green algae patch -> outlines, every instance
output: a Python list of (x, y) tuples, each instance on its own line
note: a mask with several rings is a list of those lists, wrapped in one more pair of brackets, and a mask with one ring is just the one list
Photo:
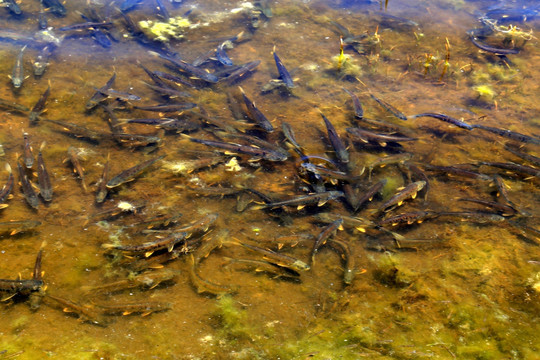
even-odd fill
[(240, 339), (251, 339), (252, 328), (247, 324), (247, 311), (240, 308), (236, 300), (230, 296), (224, 296), (217, 300), (215, 314), (219, 321), (221, 335), (227, 338)]

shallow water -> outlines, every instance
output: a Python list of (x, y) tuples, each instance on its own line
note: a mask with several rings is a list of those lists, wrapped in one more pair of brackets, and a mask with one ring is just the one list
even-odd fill
[[(186, 15), (192, 26), (183, 30), (182, 39), (169, 39), (166, 44), (188, 62), (243, 31), (246, 38), (226, 52), (236, 65), (261, 59), (259, 67), (233, 84), (210, 84), (185, 77), (204, 86), (198, 89), (179, 87), (211, 117), (286, 147), (280, 123), (289, 123), (305, 153), (337, 161), (318, 110), (331, 121), (350, 152), (351, 183), (362, 192), (379, 180), (388, 180), (384, 190), (355, 213), (344, 199), (282, 211), (258, 209), (263, 202), (256, 197), (245, 211), (237, 211), (237, 195), (209, 195), (196, 187), (251, 188), (280, 201), (312, 192), (306, 177), (299, 172), (301, 160), (291, 147), (288, 161), (272, 162), (240, 154), (226, 155), (223, 162), (185, 174), (174, 174), (170, 164), (217, 155), (212, 148), (194, 143), (174, 132), (163, 133), (152, 125), (122, 124), (125, 133), (161, 135), (160, 146), (129, 147), (107, 138), (96, 143), (64, 132), (61, 126), (42, 120), (30, 124), (27, 115), (2, 109), (0, 125), (1, 162), (10, 164), (16, 180), (8, 206), (0, 211), (0, 221), (40, 220), (40, 227), (11, 235), (11, 227), (0, 236), (0, 279), (31, 278), (37, 252), (43, 247), (43, 288), (40, 308), (32, 310), (28, 295), (4, 292), (0, 310), (0, 358), (124, 359), (135, 358), (180, 359), (534, 359), (539, 351), (540, 257), (538, 231), (539, 178), (489, 166), (477, 166), (479, 162), (512, 162), (532, 167), (536, 165), (506, 150), (504, 146), (523, 146), (518, 150), (539, 157), (538, 147), (477, 129), (467, 130), (426, 116), (402, 122), (371, 99), (371, 92), (409, 116), (425, 112), (443, 113), (471, 124), (489, 126), (538, 137), (539, 128), (537, 20), (532, 16), (513, 24), (513, 44), (501, 32), (484, 40), (492, 46), (523, 49), (506, 59), (478, 50), (465, 32), (481, 26), (477, 18), (491, 9), (489, 1), (393, 1), (382, 1), (271, 1), (272, 18), (255, 13), (248, 3), (209, 1), (165, 5), (172, 17)], [(133, 109), (131, 105), (151, 105), (166, 101), (143, 83), (152, 83), (136, 61), (150, 69), (177, 73), (130, 34), (115, 9), (92, 1), (71, 1), (64, 18), (48, 14), (49, 30), (62, 39), (42, 77), (33, 77), (31, 64), (42, 44), (2, 34), (0, 72), (4, 77), (0, 98), (32, 108), (50, 82), (51, 94), (42, 118), (73, 123), (110, 134), (107, 115), (100, 107), (88, 112), (86, 102), (116, 72), (113, 89), (138, 95), (143, 100), (126, 103), (107, 99), (119, 119), (154, 117), (154, 113)], [(309, 263), (314, 240), (291, 240), (290, 235), (317, 235), (327, 226), (314, 219), (319, 212), (373, 219), (415, 211), (488, 213), (494, 209), (458, 199), (473, 198), (505, 204), (492, 182), (425, 170), (427, 164), (445, 166), (468, 164), (466, 168), (491, 176), (499, 173), (508, 189), (509, 199), (520, 212), (496, 222), (443, 216), (402, 227), (385, 226), (404, 237), (397, 243), (385, 232), (346, 227), (334, 236), (351, 248), (356, 276), (350, 285), (342, 283), (345, 263), (328, 245), (318, 251), (311, 269), (296, 279), (279, 278), (229, 259), (262, 259), (233, 242), (244, 241), (275, 250), (284, 243), (279, 251)], [(206, 235), (192, 234), (203, 243), (228, 231), (225, 244), (202, 259), (197, 271), (206, 280), (237, 290), (226, 296), (199, 293), (190, 279), (190, 255), (182, 253), (162, 270), (129, 271), (126, 254), (105, 249), (102, 244), (140, 244), (155, 240), (154, 234), (144, 235), (142, 222), (160, 215), (180, 216), (177, 227), (215, 213), (219, 216)], [(35, 156), (44, 141), (43, 156), (53, 184), (53, 201), (30, 208), (18, 183), (17, 157), (24, 152), (23, 132), (28, 133)], [(428, 175), (430, 190), (381, 215), (376, 210), (401, 187), (420, 179), (393, 165), (374, 168), (371, 181), (363, 170), (382, 156), (411, 152), (411, 161)], [(383, 146), (350, 140), (345, 128), (359, 126), (381, 133), (392, 132), (355, 119), (351, 99), (341, 88), (354, 92), (363, 104), (365, 118), (385, 121), (416, 140)], [(95, 203), (95, 196), (108, 155), (111, 175), (158, 155), (167, 156), (128, 183), (111, 190), (104, 204)], [(277, 130), (267, 135), (249, 120), (234, 121), (226, 96), (240, 85)], [(101, 324), (64, 308), (46, 294), (64, 298), (97, 315), (101, 305), (158, 302), (172, 306), (167, 311), (147, 311), (99, 316)], [(60, 32), (60, 27), (82, 22), (77, 10), (88, 14), (89, 5), (111, 21), (112, 46), (104, 49), (86, 32)], [(37, 30), (38, 2), (22, 3), (22, 17), (1, 9), (2, 30), (33, 37)], [(170, 270), (175, 272), (172, 280), (97, 294), (92, 287)], [(272, 54), (273, 47), (293, 77), (295, 88), (261, 92), (264, 85), (279, 76)], [(360, 52), (347, 45), (340, 64), (340, 31), (331, 21), (346, 26), (352, 35), (362, 35)], [(23, 44), (29, 44), (23, 55), (25, 81), (16, 90), (8, 77)], [(145, 1), (128, 13), (136, 21), (161, 21), (151, 1)], [(87, 192), (67, 157), (69, 146), (80, 150)], [(123, 201), (143, 206), (138, 212), (108, 216), (102, 213)], [(188, 133), (195, 138), (216, 140), (213, 125)], [(202, 66), (212, 73), (224, 68), (212, 59)], [(344, 182), (326, 182), (327, 189), (340, 190)], [(36, 164), (27, 173), (36, 185)], [(328, 161), (313, 159), (314, 163), (334, 168)], [(521, 4), (508, 1), (507, 8), (521, 9)], [(258, 28), (253, 28), (253, 16), (260, 17)], [(228, 162), (235, 156), (240, 168)], [(0, 172), (3, 183), (9, 172)]]

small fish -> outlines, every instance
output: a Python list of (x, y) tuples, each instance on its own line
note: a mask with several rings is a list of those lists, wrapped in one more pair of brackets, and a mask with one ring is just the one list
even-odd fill
[(191, 75), (210, 83), (216, 83), (220, 80), (218, 77), (200, 68), (194, 66), (186, 62), (171, 57), (163, 54), (158, 54), (158, 56), (170, 62), (185, 72), (189, 73)]
[(487, 207), (491, 208), (499, 213), (500, 215), (505, 216), (513, 216), (517, 214), (518, 212), (516, 209), (511, 206), (491, 201), (479, 199), (465, 198), (461, 198), (457, 201), (462, 201), (471, 202), (483, 205)]
[(84, 170), (80, 163), (79, 157), (79, 153), (78, 149), (75, 148), (70, 146), (68, 149), (68, 158), (71, 163), (73, 167), (73, 171), (78, 175), (81, 180), (82, 185), (84, 190), (87, 191), (87, 187), (85, 181)]
[(63, 4), (58, 0), (42, 0), (43, 3), (48, 10), (49, 11), (59, 16), (65, 16), (67, 12), (67, 11)]
[(33, 63), (32, 63), (34, 75), (37, 77), (42, 76), (46, 70), (49, 63), (49, 59), (53, 52), (55, 48), (56, 50), (56, 45), (52, 44), (48, 44), (42, 47), (41, 48)]
[(23, 105), (18, 104), (7, 100), (1, 99), (0, 100), (0, 108), (3, 108), (8, 110), (9, 111), (13, 111), (17, 112), (24, 113), (28, 112), (30, 109)]
[(34, 106), (30, 111), (29, 115), (29, 119), (30, 123), (36, 122), (39, 118), (39, 117), (44, 111), (46, 102), (49, 96), (50, 92), (50, 83), (47, 88), (43, 94), (40, 97)]
[(126, 101), (138, 101), (142, 98), (138, 96), (130, 93), (118, 91), (111, 88), (107, 88), (109, 89), (104, 89), (99, 91), (108, 96), (110, 98), (119, 99), (117, 100)]
[(156, 162), (164, 158), (165, 154), (157, 157), (144, 161), (134, 166), (123, 171), (117, 175), (113, 177), (106, 184), (107, 188), (113, 188), (130, 181), (134, 180), (134, 178), (140, 174), (146, 169)]
[(168, 253), (172, 251), (176, 245), (182, 242), (186, 239), (187, 233), (183, 232), (176, 232), (171, 235), (163, 239), (158, 239), (154, 241), (148, 242), (142, 244), (134, 245), (106, 244), (108, 243), (102, 244), (102, 248), (107, 249), (113, 249), (122, 251), (134, 254), (143, 253), (145, 257), (149, 257), (155, 252), (159, 250), (167, 249)]
[(402, 136), (383, 134), (377, 133), (370, 131), (357, 127), (353, 128), (347, 128), (346, 130), (354, 139), (359, 140), (365, 143), (375, 143), (385, 148), (389, 143), (397, 143), (405, 141), (414, 141), (418, 139)]
[(20, 7), (15, 0), (4, 0), (2, 6), (3, 6), (7, 7), (10, 12), (16, 15), (21, 15), (22, 13), (22, 11)]
[(120, 5), (119, 9), (123, 12), (127, 12), (127, 11), (131, 10), (139, 4), (143, 0), (124, 0)]
[(5, 292), (21, 294), (26, 295), (32, 292), (36, 292), (41, 290), (44, 284), (42, 280), (36, 280), (32, 279), (24, 280), (16, 280), (0, 279), (0, 291)]
[(104, 165), (102, 176), (100, 180), (96, 194), (96, 198), (95, 199), (98, 204), (103, 202), (105, 199), (108, 193), (108, 189), (106, 185), (109, 179), (110, 165), (110, 153), (108, 153), (106, 162)]
[(525, 174), (536, 177), (540, 177), (540, 169), (535, 168), (528, 166), (518, 164), (511, 162), (506, 163), (496, 162), (480, 162), (479, 164), (481, 165), (495, 167), (511, 171), (518, 173)]
[(536, 166), (540, 166), (540, 157), (534, 156), (534, 155), (523, 152), (516, 148), (509, 145), (510, 144), (505, 144), (505, 149), (515, 155), (535, 165)]
[(504, 137), (524, 143), (528, 143), (538, 145), (540, 145), (540, 139), (538, 138), (515, 132), (508, 130), (501, 129), (493, 127), (486, 126), (478, 124), (479, 125), (473, 125), (473, 128), (478, 128), (479, 129), (488, 131), (498, 135)]
[(394, 195), (379, 207), (379, 211), (387, 211), (401, 205), (406, 199), (410, 198), (414, 199), (419, 191), (426, 185), (426, 181), (418, 181), (408, 185)]
[(52, 200), (53, 190), (51, 184), (49, 175), (44, 162), (42, 154), (42, 150), (45, 145), (45, 141), (41, 146), (38, 154), (37, 161), (37, 168), (38, 182), (40, 190), (40, 194), (45, 202), (49, 202)]
[(46, 13), (45, 9), (43, 5), (43, 1), (41, 0), (40, 1), (40, 8), (38, 16), (38, 24), (40, 29), (42, 30), (46, 30), (48, 27), (48, 22)]
[(287, 255), (283, 254), (267, 249), (256, 246), (235, 240), (230, 242), (233, 244), (239, 245), (250, 250), (258, 253), (262, 255), (264, 260), (272, 263), (282, 267), (289, 268), (296, 271), (306, 271), (310, 270), (310, 266), (303, 261)]
[(37, 196), (31, 183), (30, 182), (26, 173), (18, 160), (17, 163), (19, 173), (19, 177), (23, 194), (28, 204), (34, 209), (38, 209), (39, 204), (39, 200)]
[(43, 119), (43, 117), (40, 121), (51, 123), (62, 127), (65, 132), (69, 135), (74, 137), (86, 139), (93, 142), (98, 142), (104, 139), (112, 137), (110, 134), (97, 131), (89, 129), (83, 126), (73, 123), (49, 119)]
[(383, 179), (378, 182), (366, 190), (362, 196), (357, 200), (357, 203), (355, 207), (355, 211), (359, 211), (357, 210), (360, 209), (362, 205), (368, 201), (371, 201), (376, 194), (379, 193), (386, 184), (387, 180)]
[(368, 178), (370, 182), (373, 169), (378, 166), (383, 167), (387, 165), (394, 164), (401, 164), (411, 159), (413, 154), (409, 153), (399, 153), (401, 154), (392, 155), (384, 157), (379, 158), (372, 163), (368, 166)]
[(260, 60), (256, 60), (247, 63), (243, 65), (239, 66), (239, 68), (229, 74), (224, 78), (222, 79), (225, 81), (230, 85), (242, 79), (247, 76), (248, 73), (256, 69), (257, 67), (261, 62)]
[(11, 220), (13, 221), (0, 222), (0, 233), (9, 233), (9, 235), (14, 235), (23, 232), (32, 230), (41, 225), (41, 222), (36, 220)]
[(177, 277), (177, 272), (169, 269), (164, 269), (162, 270), (147, 272), (133, 276), (128, 277), (117, 281), (104, 283), (96, 286), (84, 286), (80, 289), (89, 296), (93, 296), (93, 297), (106, 294), (111, 294), (123, 291), (137, 288), (144, 289), (153, 289), (163, 283), (171, 281)]
[(20, 51), (16, 59), (15, 65), (14, 65), (13, 69), (12, 74), (10, 78), (14, 87), (17, 89), (21, 87), (24, 80), (23, 54), (27, 46), (25, 45)]
[(112, 26), (112, 22), (95, 22), (87, 21), (87, 22), (70, 25), (58, 28), (59, 31), (71, 31), (84, 30), (88, 30), (92, 28), (94, 29), (104, 27), (104, 28)]
[(345, 88), (341, 88), (351, 97), (353, 103), (353, 107), (355, 112), (355, 117), (359, 119), (363, 119), (364, 112), (363, 109), (362, 105), (358, 97), (352, 92)]
[(196, 289), (199, 294), (203, 293), (207, 293), (215, 295), (219, 298), (227, 294), (235, 293), (235, 288), (214, 283), (202, 278), (197, 272), (197, 266), (198, 264), (195, 260), (193, 254), (190, 254), (190, 260), (189, 273), (191, 282)]
[(294, 87), (294, 83), (293, 80), (285, 66), (275, 51), (275, 45), (272, 53), (281, 79), (285, 85), (289, 89)]
[(110, 79), (107, 82), (104, 86), (99, 89), (96, 89), (95, 93), (93, 95), (88, 101), (86, 104), (86, 110), (90, 110), (97, 106), (100, 102), (104, 101), (107, 97), (108, 96), (104, 94), (104, 92), (112, 87), (115, 81), (116, 77), (116, 72), (114, 72)]
[(337, 133), (337, 132), (332, 124), (321, 111), (320, 113), (326, 126), (329, 139), (338, 159), (341, 164), (345, 164), (349, 163), (349, 154), (347, 150), (345, 145)]
[(14, 178), (11, 167), (7, 162), (5, 165), (6, 172), (7, 170), (9, 174), (8, 179), (6, 183), (2, 188), (0, 191), (0, 209), (3, 208), (7, 207), (7, 205), (3, 204), (10, 194), (13, 188), (14, 184)]
[(104, 314), (109, 315), (115, 315), (120, 314), (126, 316), (135, 313), (141, 313), (143, 317), (155, 312), (168, 310), (172, 308), (172, 303), (153, 301), (144, 301), (146, 302), (134, 303), (117, 303), (111, 304), (97, 303), (96, 305)]
[(411, 225), (415, 223), (421, 223), (426, 220), (434, 218), (439, 216), (439, 214), (435, 212), (429, 211), (419, 211), (415, 212), (412, 212), (401, 214), (384, 219), (378, 222), (379, 226), (391, 225), (392, 226), (407, 225)]
[(451, 175), (455, 175), (473, 179), (476, 179), (489, 181), (493, 180), (491, 176), (473, 171), (458, 167), (454, 166), (441, 166), (426, 164), (422, 166), (424, 166), (427, 170), (439, 171), (445, 173), (449, 176)]
[(254, 146), (244, 145), (239, 144), (216, 141), (193, 138), (184, 134), (180, 135), (189, 139), (190, 141), (226, 150), (229, 152), (251, 155), (252, 156), (270, 161), (283, 161), (287, 160), (287, 156), (286, 156), (281, 152), (275, 151), (271, 149), (266, 149)]
[(413, 115), (408, 118), (429, 117), (430, 117), (449, 123), (458, 127), (463, 128), (467, 130), (471, 130), (476, 127), (475, 125), (471, 125), (464, 122), (460, 120), (456, 119), (444, 114), (436, 113), (420, 113), (422, 114)]
[(333, 238), (328, 240), (327, 245), (328, 246), (334, 249), (339, 253), (341, 257), (345, 262), (343, 281), (346, 285), (350, 285), (352, 282), (357, 272), (355, 268), (355, 259), (348, 244), (346, 242)]
[(318, 193), (302, 196), (297, 197), (290, 199), (282, 201), (269, 203), (260, 205), (253, 208), (254, 209), (260, 209), (275, 208), (285, 206), (296, 206), (298, 210), (303, 209), (307, 205), (315, 204), (320, 207), (327, 203), (328, 201), (336, 199), (344, 196), (343, 192), (339, 191), (328, 191), (326, 192)]
[(159, 15), (166, 20), (169, 20), (170, 16), (169, 12), (168, 11), (161, 0), (155, 0), (156, 2), (156, 9)]
[(96, 312), (95, 311), (92, 306), (86, 305), (81, 305), (70, 300), (66, 299), (47, 293), (46, 298), (54, 301), (62, 306), (62, 310), (67, 313), (74, 313), (78, 315), (80, 320), (89, 322), (95, 325), (102, 326), (106, 326), (106, 322), (101, 315)]
[(343, 221), (342, 226), (346, 228), (352, 228), (364, 233), (366, 232), (366, 229), (374, 228), (378, 225), (372, 221), (368, 219), (354, 216), (349, 216), (335, 213), (327, 212), (323, 212), (315, 215), (316, 220), (320, 222), (329, 224), (334, 222), (340, 219)]
[(274, 131), (274, 128), (270, 122), (266, 117), (257, 107), (254, 102), (249, 99), (242, 88), (240, 86), (239, 89), (240, 90), (249, 115), (251, 119), (257, 123), (263, 130), (270, 133)]
[(34, 161), (34, 156), (33, 154), (31, 144), (30, 146), (29, 134), (25, 132), (23, 132), (24, 148), (23, 155), (24, 163), (27, 169), (28, 168), (32, 168)]
[(158, 112), (180, 112), (186, 110), (191, 109), (197, 106), (197, 104), (188, 102), (185, 103), (169, 104), (149, 106), (134, 106), (134, 108), (147, 111)]
[(407, 120), (407, 116), (406, 116), (400, 111), (390, 104), (377, 97), (372, 94), (369, 95), (380, 105), (386, 110), (398, 118), (405, 121)]
[(516, 48), (506, 49), (508, 48), (497, 48), (479, 41), (475, 36), (470, 36), (470, 39), (473, 44), (474, 45), (480, 49), (487, 52), (492, 53), (496, 55), (506, 55), (517, 54), (521, 51), (520, 50)]
[(230, 41), (226, 41), (217, 46), (216, 51), (216, 57), (218, 61), (222, 64), (226, 66), (232, 66), (234, 65), (233, 61), (229, 58), (224, 48), (227, 44), (230, 44)]
[(311, 260), (313, 264), (316, 252), (320, 249), (319, 248), (326, 244), (327, 241), (333, 237), (336, 233), (338, 229), (342, 228), (343, 221), (342, 217), (337, 219), (328, 225), (320, 232), (315, 241), (311, 253)]

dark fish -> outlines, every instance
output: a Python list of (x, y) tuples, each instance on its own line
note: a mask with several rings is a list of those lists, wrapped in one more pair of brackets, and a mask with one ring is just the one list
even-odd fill
[(270, 250), (242, 242), (237, 240), (232, 243), (241, 246), (250, 250), (258, 253), (262, 255), (263, 259), (267, 261), (283, 267), (289, 268), (296, 271), (306, 271), (310, 269), (309, 265), (302, 261), (293, 257)]
[(156, 2), (156, 10), (157, 10), (159, 15), (166, 20), (169, 20), (170, 16), (170, 15), (168, 11), (161, 0), (155, 0)]
[(94, 40), (97, 43), (104, 48), (109, 49), (112, 45), (112, 43), (107, 34), (100, 29), (98, 28), (96, 29), (91, 29), (91, 36)]
[(17, 293), (25, 295), (34, 292), (40, 291), (44, 285), (43, 281), (39, 280), (30, 279), (26, 280), (16, 280), (0, 279), (0, 291), (12, 293)]
[(419, 211), (413, 212), (405, 213), (390, 217), (382, 220), (378, 222), (379, 226), (391, 225), (392, 226), (407, 225), (411, 225), (415, 223), (421, 223), (426, 220), (434, 218), (439, 216), (439, 214), (435, 212), (429, 211)]
[(396, 117), (400, 119), (405, 121), (407, 120), (407, 116), (406, 116), (400, 111), (390, 104), (382, 100), (372, 94), (369, 95), (380, 105), (386, 110), (391, 113)]
[(365, 143), (375, 143), (383, 147), (384, 147), (389, 143), (397, 143), (405, 141), (414, 141), (418, 139), (402, 136), (383, 134), (377, 133), (370, 131), (357, 127), (354, 128), (346, 128), (347, 132), (357, 140), (359, 140)]
[(508, 130), (501, 129), (482, 125), (473, 125), (472, 127), (491, 132), (500, 136), (524, 143), (529, 143), (537, 145), (540, 145), (540, 139), (538, 138), (515, 132)]
[(339, 253), (341, 257), (345, 262), (343, 281), (346, 285), (350, 285), (352, 282), (356, 273), (354, 258), (349, 246), (346, 242), (333, 238), (328, 240), (327, 245), (328, 246), (334, 249)]
[(95, 22), (87, 21), (89, 22), (75, 24), (62, 27), (61, 27), (57, 30), (62, 31), (68, 31), (87, 30), (93, 28), (93, 29), (100, 28), (106, 28), (111, 26), (113, 22)]
[(98, 142), (102, 140), (110, 137), (110, 134), (104, 133), (89, 129), (83, 126), (77, 124), (55, 120), (47, 119), (42, 119), (39, 121), (47, 122), (58, 125), (58, 126), (62, 127), (64, 131), (73, 136), (79, 138), (84, 138), (90, 140), (94, 142)]
[(162, 96), (165, 96), (172, 99), (172, 98), (176, 98), (191, 97), (192, 95), (184, 91), (181, 91), (170, 87), (166, 85), (167, 86), (158, 86), (146, 83), (143, 83), (147, 86), (153, 90), (157, 93)]
[(45, 166), (42, 154), (42, 150), (45, 144), (44, 142), (40, 148), (37, 159), (37, 170), (38, 180), (40, 191), (40, 195), (42, 196), (43, 200), (48, 202), (52, 200), (53, 190), (51, 184), (49, 175), (47, 170)]
[[(7, 199), (11, 192), (13, 188), (14, 184), (14, 178), (11, 167), (7, 162), (5, 165), (6, 172), (7, 170), (9, 174), (8, 179), (6, 183), (2, 188), (0, 191), (0, 203), (2, 203)], [(0, 208), (4, 208), (8, 206), (5, 204), (0, 204)]]
[(488, 175), (469, 170), (458, 167), (452, 166), (441, 166), (426, 164), (423, 166), (428, 170), (439, 171), (447, 174), (448, 175), (455, 175), (473, 179), (478, 179), (482, 180), (491, 181), (492, 177)]
[(496, 211), (500, 213), (500, 215), (505, 216), (512, 216), (517, 214), (518, 212), (516, 209), (511, 206), (491, 201), (479, 199), (465, 198), (458, 199), (458, 201), (472, 202), (475, 203), (491, 208)]
[(145, 302), (133, 303), (117, 303), (111, 304), (97, 303), (96, 305), (102, 312), (107, 315), (115, 315), (120, 314), (125, 316), (134, 313), (139, 313), (145, 316), (155, 312), (168, 310), (172, 308), (172, 304), (167, 302), (151, 301), (143, 301)]
[(328, 225), (320, 232), (315, 241), (311, 253), (311, 260), (313, 264), (314, 258), (316, 253), (319, 249), (321, 247), (331, 238), (335, 235), (338, 229), (342, 228), (343, 220), (341, 217)]
[(160, 71), (154, 71), (153, 73), (157, 76), (164, 79), (175, 82), (175, 83), (187, 86), (195, 89), (199, 88), (199, 86), (176, 75)]
[(517, 54), (521, 51), (520, 50), (516, 48), (509, 49), (503, 48), (497, 48), (479, 41), (476, 37), (472, 36), (471, 35), (470, 39), (473, 44), (480, 49), (484, 51), (492, 53), (498, 55), (504, 55)]
[(165, 238), (137, 245), (104, 244), (101, 246), (106, 249), (114, 249), (126, 252), (135, 254), (140, 253), (144, 253), (144, 256), (147, 257), (151, 256), (155, 251), (166, 249), (170, 253), (174, 248), (174, 246), (185, 240), (188, 234), (184, 232), (176, 232), (171, 235)]
[(123, 12), (125, 12), (131, 10), (141, 2), (143, 1), (141, 0), (124, 0), (120, 5), (119, 9)]
[(20, 51), (16, 59), (16, 60), (15, 64), (13, 68), (12, 75), (10, 76), (12, 83), (15, 88), (19, 88), (21, 87), (24, 80), (23, 54), (27, 46), (25, 45)]
[(159, 58), (160, 57), (170, 62), (185, 72), (189, 73), (191, 75), (211, 83), (215, 83), (218, 82), (219, 78), (213, 74), (210, 73), (200, 68), (194, 66), (186, 62), (171, 57), (163, 54), (159, 54)]
[(191, 109), (197, 106), (197, 104), (188, 102), (184, 102), (186, 103), (166, 104), (162, 105), (146, 106), (134, 106), (134, 108), (147, 111), (162, 112), (180, 112), (186, 110)]
[(134, 166), (123, 171), (109, 180), (106, 184), (107, 188), (111, 188), (116, 187), (122, 184), (133, 180), (137, 176), (150, 166), (159, 160), (163, 159), (166, 155), (162, 155), (157, 157), (144, 161)]
[(195, 142), (209, 146), (215, 147), (236, 153), (245, 154), (271, 161), (283, 161), (287, 160), (287, 156), (284, 156), (282, 152), (275, 151), (271, 149), (266, 149), (253, 146), (230, 143), (208, 140), (193, 138), (184, 134), (182, 134), (183, 137), (187, 137), (190, 141)]
[(355, 207), (355, 211), (357, 211), (362, 205), (368, 201), (371, 201), (376, 194), (379, 193), (386, 184), (387, 180), (386, 179), (382, 179), (382, 180), (378, 182), (366, 190), (362, 196), (357, 200), (357, 203)]
[(124, 101), (137, 101), (142, 99), (138, 96), (130, 93), (118, 91), (111, 88), (106, 89), (100, 90), (103, 94), (108, 96), (108, 97)]
[(540, 166), (540, 157), (535, 156), (518, 150), (508, 144), (505, 144), (505, 149), (508, 151), (521, 158), (532, 163), (537, 166)]
[(447, 216), (460, 218), (459, 219), (464, 222), (467, 221), (481, 223), (486, 223), (506, 221), (505, 217), (498, 214), (493, 213), (481, 212), (469, 212), (465, 211), (459, 212), (439, 212), (439, 217)]
[(23, 105), (18, 104), (7, 100), (1, 99), (0, 100), (0, 108), (3, 108), (9, 111), (13, 111), (17, 112), (24, 113), (28, 112), (30, 109)]
[(70, 146), (68, 149), (68, 154), (69, 158), (68, 158), (71, 163), (73, 167), (73, 171), (78, 175), (81, 180), (82, 185), (84, 190), (87, 191), (87, 187), (85, 181), (84, 170), (81, 164), (80, 165), (79, 152), (76, 148)]
[(234, 71), (229, 74), (224, 79), (228, 84), (232, 84), (238, 80), (242, 79), (249, 72), (253, 71), (261, 62), (260, 60), (255, 60), (240, 66), (239, 67), (238, 69)]
[(48, 27), (48, 23), (45, 9), (43, 5), (43, 1), (40, 0), (40, 8), (38, 16), (38, 24), (40, 29), (42, 30), (46, 30)]
[[(534, 19), (539, 13), (540, 9), (536, 6), (529, 7), (523, 7), (497, 8), (487, 11), (484, 17), (490, 19), (495, 20), (501, 24), (508, 23), (525, 22)], [(504, 4), (504, 2), (500, 3), (495, 4)]]
[(81, 305), (74, 302), (73, 301), (56, 296), (47, 293), (46, 296), (47, 299), (51, 299), (62, 306), (62, 310), (65, 312), (74, 313), (78, 315), (81, 321), (86, 321), (95, 325), (106, 326), (106, 322), (101, 315), (96, 312), (91, 306), (87, 305)]
[(345, 164), (349, 163), (349, 154), (347, 150), (345, 145), (337, 133), (337, 132), (332, 124), (326, 117), (322, 112), (320, 112), (325, 124), (330, 142), (335, 152), (340, 164)]
[(290, 75), (283, 63), (275, 51), (275, 47), (274, 46), (273, 54), (276, 65), (281, 79), (287, 88), (293, 88), (294, 86), (293, 80)]
[(249, 115), (251, 119), (257, 123), (261, 128), (268, 132), (273, 132), (274, 130), (273, 126), (263, 113), (256, 107), (255, 103), (250, 100), (246, 95), (243, 89), (239, 87)]
[(401, 164), (411, 159), (412, 158), (412, 154), (408, 153), (399, 153), (401, 154), (392, 155), (384, 157), (379, 158), (372, 163), (368, 166), (368, 177), (369, 181), (371, 181), (371, 177), (372, 171), (374, 168), (379, 166), (382, 167), (392, 164)]
[(104, 101), (107, 97), (108, 96), (104, 94), (104, 92), (112, 87), (116, 78), (116, 72), (114, 72), (110, 79), (107, 82), (104, 86), (99, 89), (96, 90), (96, 91), (86, 104), (86, 109), (90, 110), (91, 109), (98, 105), (101, 101)]
[(58, 0), (42, 0), (43, 3), (48, 10), (49, 11), (59, 16), (65, 16), (67, 12), (67, 11), (63, 4)]
[(229, 42), (224, 42), (217, 46), (216, 51), (216, 57), (220, 63), (226, 66), (232, 66), (234, 65), (233, 61), (229, 58), (224, 48), (224, 46)]
[(24, 146), (23, 157), (26, 168), (30, 168), (33, 166), (34, 160), (34, 156), (32, 151), (32, 147), (31, 147), (28, 133), (24, 132), (23, 134)]
[(243, 140), (247, 142), (251, 145), (253, 145), (260, 148), (265, 149), (271, 150), (277, 153), (281, 154), (282, 158), (288, 158), (289, 154), (286, 150), (279, 146), (275, 144), (261, 139), (255, 136), (248, 135), (244, 134), (234, 133), (230, 133), (223, 131), (214, 131), (214, 135), (215, 135), (221, 138), (224, 137), (230, 139), (238, 139)]
[(43, 75), (46, 69), (49, 64), (49, 59), (53, 52), (56, 47), (54, 44), (49, 44), (41, 48), (33, 63), (32, 63), (34, 75), (38, 77)]
[(353, 103), (353, 107), (355, 112), (355, 117), (359, 119), (363, 119), (364, 112), (363, 109), (362, 105), (358, 97), (352, 92), (345, 88), (341, 88), (351, 97)]
[(47, 88), (43, 94), (40, 97), (34, 106), (31, 110), (29, 114), (29, 119), (31, 123), (36, 121), (38, 120), (40, 115), (44, 112), (46, 102), (49, 96), (50, 92), (50, 83)]
[(154, 83), (156, 86), (164, 88), (168, 88), (169, 87), (167, 83), (163, 81), (160, 77), (153, 72), (147, 68), (138, 60), (137, 59), (137, 64), (142, 68)]
[(494, 162), (481, 162), (478, 164), (482, 165), (500, 168), (518, 173), (525, 174), (536, 177), (540, 177), (540, 169), (538, 169), (531, 167), (510, 162), (506, 163)]
[(119, 133), (114, 133), (109, 137), (123, 146), (134, 148), (143, 147), (153, 145), (159, 145), (162, 141), (161, 137), (165, 131), (161, 130), (156, 134), (141, 134)]
[(391, 208), (401, 205), (405, 200), (410, 198), (414, 199), (419, 191), (426, 185), (426, 181), (418, 181), (408, 185), (394, 195), (379, 207), (379, 211), (387, 211)]
[(37, 209), (39, 205), (39, 200), (37, 196), (31, 183), (30, 182), (26, 173), (18, 160), (17, 163), (19, 173), (19, 177), (23, 194), (27, 202), (32, 208)]
[(315, 204), (320, 207), (327, 203), (328, 201), (336, 199), (344, 196), (343, 192), (339, 191), (328, 191), (326, 192), (318, 193), (296, 197), (291, 199), (259, 205), (254, 207), (254, 209), (259, 209), (274, 208), (286, 206), (296, 206), (298, 210), (304, 208), (305, 206)]
[(450, 116), (438, 113), (423, 113), (415, 115), (408, 117), (410, 118), (427, 117), (431, 117), (451, 124), (464, 129), (471, 130), (477, 126), (474, 125), (470, 125), (460, 120), (450, 117)]
[(108, 189), (106, 185), (109, 179), (110, 165), (110, 152), (107, 157), (107, 161), (104, 165), (102, 176), (100, 180), (96, 194), (96, 203), (102, 203), (105, 199), (108, 193)]
[(10, 12), (16, 15), (20, 15), (22, 14), (22, 10), (21, 9), (15, 0), (4, 0), (3, 2), (3, 6), (7, 7)]

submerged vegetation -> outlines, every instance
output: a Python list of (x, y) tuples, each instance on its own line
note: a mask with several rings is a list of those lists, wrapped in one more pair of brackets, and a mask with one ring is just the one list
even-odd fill
[(451, 1), (264, 1), (223, 3), (219, 1), (74, 1), (63, 4), (56, 1), (30, 2), (4, 2), (1, 12), (0, 51), (6, 60), (0, 66), (6, 80), (0, 88), (0, 218), (0, 358), (121, 359), (142, 358), (181, 359), (534, 359), (540, 351), (540, 274), (538, 204), (539, 155), (537, 6), (527, 2)]

